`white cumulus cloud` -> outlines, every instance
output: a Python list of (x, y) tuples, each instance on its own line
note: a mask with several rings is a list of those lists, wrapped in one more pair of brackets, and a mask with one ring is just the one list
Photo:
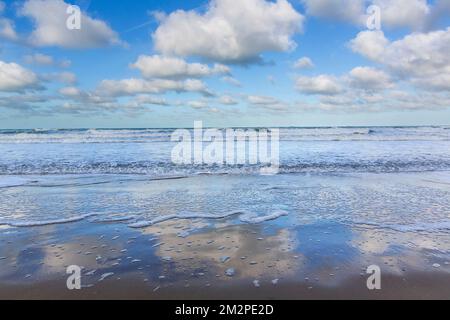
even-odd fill
[(370, 67), (356, 67), (350, 71), (349, 75), (350, 79), (350, 84), (354, 87), (363, 89), (368, 90), (381, 90), (389, 88), (393, 86), (391, 79), (389, 75), (383, 71)]
[(226, 77), (222, 77), (221, 80), (233, 86), (237, 87), (241, 87), (242, 85), (240, 81), (235, 78), (231, 76), (224, 76)]
[(407, 27), (413, 30), (421, 30), (427, 27), (441, 17), (443, 11), (448, 12), (449, 8), (446, 0), (429, 1), (425, 0), (302, 0), (308, 15), (354, 24), (365, 27), (368, 16), (366, 11), (369, 6), (374, 5), (380, 9), (380, 15), (382, 27), (392, 28)]
[(299, 69), (304, 69), (313, 68), (314, 66), (314, 65), (312, 61), (309, 57), (303, 57), (299, 59), (294, 63), (294, 68)]
[(45, 65), (49, 66), (54, 64), (55, 62), (53, 58), (53, 57), (44, 54), (36, 53), (37, 54), (29, 55), (25, 56), (25, 62), (29, 64), (34, 64)]
[(172, 91), (177, 92), (196, 92), (207, 96), (212, 94), (205, 84), (201, 81), (196, 79), (187, 79), (182, 81), (178, 81), (169, 79), (158, 79), (150, 80), (131, 78), (132, 79), (112, 80), (103, 80), (97, 89), (97, 91), (100, 95), (113, 96), (130, 96), (138, 94), (161, 94)]
[(19, 38), (15, 30), (14, 24), (11, 20), (4, 18), (0, 18), (0, 38), (3, 38), (9, 40), (15, 41), (19, 39)]
[(274, 52), (287, 51), (295, 47), (292, 37), (295, 33), (301, 31), (304, 18), (301, 14), (297, 12), (287, 0), (278, 0), (271, 2), (263, 0), (248, 0), (244, 1), (226, 0), (212, 0), (206, 12), (202, 14), (194, 11), (188, 11), (178, 10), (161, 18), (161, 23), (153, 35), (154, 44), (157, 51), (166, 55), (189, 56), (198, 56), (216, 61), (239, 63), (258, 60), (263, 52)]
[(228, 95), (224, 95), (219, 98), (219, 103), (225, 105), (235, 105), (239, 103), (232, 97)]
[(74, 73), (68, 72), (60, 72), (56, 73), (46, 74), (42, 76), (45, 79), (49, 81), (54, 81), (66, 84), (70, 84), (72, 85), (76, 83), (77, 81), (77, 77)]
[(211, 68), (207, 65), (199, 63), (189, 63), (182, 59), (174, 57), (168, 57), (157, 55), (149, 56), (141, 55), (131, 67), (140, 70), (143, 77), (148, 79), (155, 78), (179, 78), (200, 77), (204, 77), (219, 74), (226, 74), (230, 73), (229, 67), (220, 64), (216, 64)]
[[(19, 37), (16, 32), (15, 29), (14, 22), (11, 20), (0, 16), (0, 39), (2, 38), (7, 40), (16, 41), (20, 38)], [(2, 1), (0, 1), (0, 15), (2, 15), (6, 7), (6, 4)]]
[(385, 49), (389, 42), (389, 40), (385, 38), (383, 31), (361, 31), (356, 37), (356, 38), (350, 41), (350, 46), (352, 50), (365, 56), (373, 60), (378, 60), (384, 55)]
[(385, 66), (390, 72), (403, 79), (408, 80), (417, 85), (426, 88), (441, 90), (450, 90), (450, 27), (444, 30), (433, 31), (425, 33), (416, 32), (408, 35), (401, 39), (392, 42), (385, 38), (384, 34), (380, 31), (375, 32), (371, 31), (365, 31), (358, 34), (350, 43), (351, 48), (356, 52), (376, 62)]
[(247, 98), (248, 103), (254, 106), (272, 111), (284, 111), (288, 108), (288, 104), (286, 102), (282, 101), (277, 98), (270, 96), (253, 95), (249, 95)]
[(306, 9), (307, 14), (309, 15), (347, 22), (361, 24), (365, 10), (365, 0), (301, 0)]
[(296, 78), (296, 86), (297, 90), (303, 93), (308, 94), (331, 95), (338, 94), (342, 89), (338, 81), (335, 77), (328, 75), (318, 75), (320, 76), (309, 77), (303, 76)]
[(414, 30), (423, 29), (428, 22), (429, 16), (431, 12), (431, 7), (428, 5), (427, 0), (373, 0), (373, 4), (379, 7), (381, 11), (381, 23), (391, 28), (398, 27), (408, 27)]
[(62, 0), (27, 0), (19, 10), (20, 15), (28, 17), (32, 19), (34, 23), (34, 29), (31, 34), (29, 40), (32, 45), (39, 46), (58, 46), (66, 48), (87, 48), (98, 47), (121, 43), (117, 34), (103, 21), (89, 17), (86, 13), (82, 13), (81, 20), (81, 29), (70, 30), (65, 24), (69, 16), (66, 12), (69, 5)]
[(22, 91), (26, 89), (37, 89), (41, 88), (37, 75), (31, 71), (15, 63), (7, 63), (3, 61), (0, 61), (0, 91), (18, 92)]

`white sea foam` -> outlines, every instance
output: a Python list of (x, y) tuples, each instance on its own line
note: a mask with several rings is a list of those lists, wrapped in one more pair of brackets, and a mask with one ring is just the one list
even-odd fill
[(275, 211), (261, 216), (254, 213), (249, 213), (241, 215), (240, 218), (241, 221), (247, 223), (255, 224), (277, 219), (283, 216), (287, 216), (289, 212), (282, 210), (277, 210)]
[(119, 216), (105, 217), (101, 217), (97, 218), (94, 220), (95, 222), (104, 223), (123, 222), (128, 221), (135, 219), (136, 219), (137, 216), (133, 215), (128, 215), (130, 216)]
[(264, 215), (259, 215), (255, 213), (244, 210), (240, 210), (236, 211), (231, 211), (226, 213), (220, 214), (191, 213), (187, 212), (178, 214), (174, 214), (163, 216), (147, 221), (142, 221), (127, 225), (133, 228), (143, 228), (157, 224), (163, 222), (176, 219), (178, 220), (201, 219), (222, 219), (237, 215), (239, 215), (240, 221), (247, 223), (254, 224), (261, 223), (265, 221), (273, 220), (279, 218), (279, 217), (288, 215), (288, 212), (282, 210), (278, 210)]
[[(128, 143), (132, 142), (143, 143), (150, 141), (156, 141), (169, 142), (173, 129), (165, 129), (65, 129), (45, 129), (23, 130), (0, 130), (0, 143), (22, 143), (24, 144), (31, 143)], [(450, 132), (447, 127), (437, 127), (328, 127), (306, 128), (281, 128), (281, 139), (287, 141), (361, 141), (370, 140), (379, 141), (402, 140), (406, 141), (415, 140), (450, 140)]]
[(0, 225), (8, 225), (12, 227), (29, 227), (42, 226), (68, 223), (80, 221), (85, 219), (91, 217), (98, 215), (98, 213), (92, 213), (88, 214), (82, 215), (61, 219), (50, 220), (34, 221), (26, 221), (16, 222), (4, 221), (0, 221)]
[[(150, 129), (84, 130), (0, 130), (0, 188), (5, 175), (42, 175), (46, 177), (53, 175), (124, 174), (129, 175), (136, 174), (150, 178), (184, 176), (191, 176), (205, 173), (211, 175), (231, 174), (248, 175), (259, 174), (263, 164), (237, 166), (226, 163), (222, 165), (180, 165), (172, 163), (170, 155), (175, 144), (169, 140), (173, 129)], [(376, 128), (280, 128), (280, 173), (343, 172), (400, 172), (446, 170), (450, 169), (450, 129), (442, 127), (421, 127), (409, 128), (380, 127)]]

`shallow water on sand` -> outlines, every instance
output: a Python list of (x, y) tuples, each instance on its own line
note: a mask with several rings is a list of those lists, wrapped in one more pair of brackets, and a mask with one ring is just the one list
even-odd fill
[(0, 283), (3, 287), (24, 285), (33, 286), (53, 280), (61, 292), (65, 292), (66, 266), (75, 264), (83, 267), (82, 282), (85, 290), (101, 295), (107, 293), (101, 289), (107, 284), (138, 283), (144, 287), (144, 293), (157, 297), (177, 288), (204, 288), (205, 293), (219, 288), (245, 286), (252, 290), (264, 288), (278, 288), (291, 283), (300, 283), (307, 289), (338, 286), (354, 276), (361, 290), (365, 289), (365, 269), (372, 264), (380, 265), (383, 273), (407, 278), (409, 273), (418, 271), (448, 275), (450, 271), (450, 174), (446, 172), (424, 173), (278, 175), (274, 176), (199, 176), (180, 179), (151, 180), (141, 176), (93, 176), (53, 177), (48, 181), (42, 178), (28, 184), (0, 189)]
[[(296, 174), (269, 176), (250, 175), (246, 176), (225, 175), (221, 176), (201, 176), (155, 180), (142, 176), (121, 175), (28, 177), (30, 183), (0, 188), (0, 225), (18, 227), (48, 225), (83, 220), (95, 222), (106, 222), (121, 221), (131, 227), (144, 227), (170, 220), (179, 220), (187, 225), (189, 220), (199, 219), (207, 223), (226, 218), (237, 223), (253, 223), (269, 221), (273, 224), (302, 225), (306, 223), (330, 221), (353, 225), (370, 225), (402, 231), (422, 230), (431, 232), (450, 229), (450, 172), (432, 172), (428, 173), (397, 173), (375, 174), (366, 173), (340, 174)], [(190, 232), (187, 227), (179, 231)], [(10, 182), (18, 182), (17, 177)]]

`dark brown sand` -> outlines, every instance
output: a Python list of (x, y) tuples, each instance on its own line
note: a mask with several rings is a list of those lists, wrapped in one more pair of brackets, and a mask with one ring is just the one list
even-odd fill
[(354, 299), (358, 300), (377, 299), (450, 299), (450, 277), (446, 274), (432, 274), (423, 272), (398, 276), (388, 275), (383, 278), (383, 285), (381, 290), (369, 291), (365, 285), (366, 280), (361, 277), (350, 278), (336, 286), (328, 287), (318, 285), (311, 288), (311, 284), (303, 283), (282, 283), (275, 285), (262, 283), (259, 289), (244, 283), (205, 289), (204, 287), (166, 287), (154, 291), (138, 279), (124, 278), (120, 281), (99, 283), (95, 287), (71, 291), (67, 290), (60, 281), (50, 281), (28, 285), (21, 284), (17, 285), (3, 285), (0, 289), (0, 299), (6, 299), (21, 300), (25, 299), (40, 300), (52, 300), (56, 299), (69, 300), (73, 299), (92, 300), (114, 299), (127, 300), (131, 299), (146, 300), (241, 300), (254, 299), (275, 300), (280, 299), (284, 300), (337, 299)]

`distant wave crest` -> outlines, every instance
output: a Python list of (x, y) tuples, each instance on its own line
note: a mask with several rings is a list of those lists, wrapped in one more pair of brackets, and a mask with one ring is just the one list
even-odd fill
[[(0, 143), (117, 143), (140, 143), (159, 142), (163, 141), (168, 142), (172, 133), (176, 129), (94, 129), (18, 129), (0, 130)], [(450, 132), (447, 127), (436, 126), (434, 127), (328, 127), (306, 128), (280, 128), (280, 140), (293, 141), (320, 141), (373, 140), (386, 141), (431, 140), (450, 140)], [(251, 128), (258, 130), (262, 128)]]

